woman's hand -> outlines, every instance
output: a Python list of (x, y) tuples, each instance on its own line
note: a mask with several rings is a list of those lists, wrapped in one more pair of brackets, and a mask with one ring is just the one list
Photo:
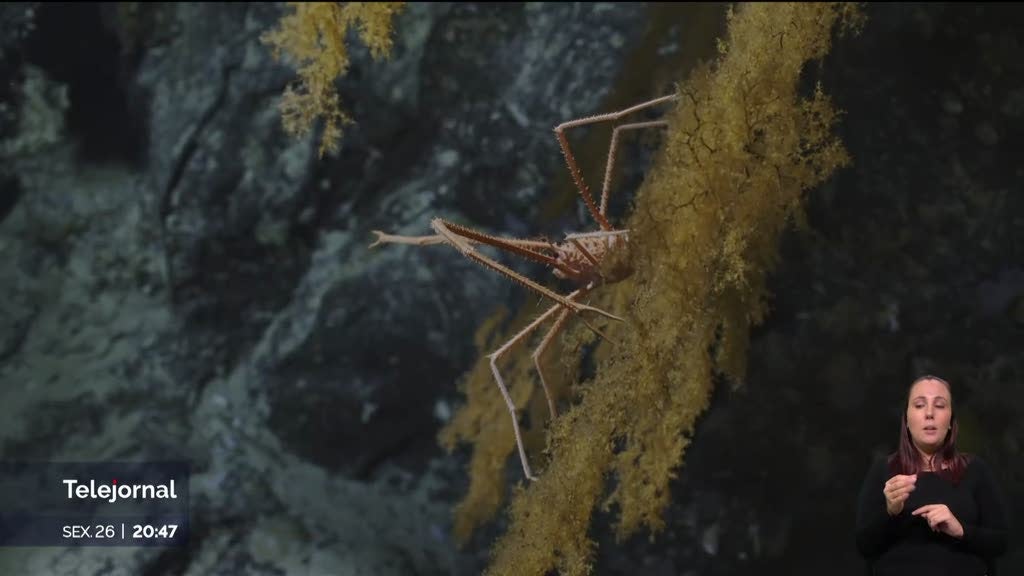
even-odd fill
[(917, 475), (900, 475), (894, 476), (887, 481), (883, 490), (886, 500), (887, 513), (891, 516), (895, 516), (901, 512), (905, 502), (915, 487)]
[(924, 517), (933, 531), (941, 532), (949, 535), (955, 538), (962, 538), (963, 534), (963, 528), (961, 524), (945, 504), (929, 504), (921, 507), (913, 511), (911, 515)]

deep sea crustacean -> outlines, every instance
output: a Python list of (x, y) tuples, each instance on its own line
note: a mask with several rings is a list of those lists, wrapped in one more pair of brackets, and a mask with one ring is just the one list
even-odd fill
[[(522, 239), (490, 235), (437, 217), (430, 222), (435, 235), (403, 236), (374, 231), (377, 237), (370, 248), (387, 243), (419, 245), (448, 244), (470, 259), (530, 289), (554, 303), (514, 336), (487, 356), (493, 375), (510, 413), (522, 467), (526, 477), (531, 480), (537, 479), (530, 467), (522, 439), (515, 407), (497, 365), (499, 359), (543, 324), (553, 318), (553, 323), (532, 354), (552, 419), (556, 417), (556, 408), (542, 370), (540, 358), (566, 324), (570, 314), (578, 318), (603, 339), (604, 334), (583, 317), (583, 312), (592, 313), (621, 322), (620, 317), (581, 302), (591, 291), (602, 285), (616, 283), (630, 276), (633, 270), (628, 257), (629, 230), (614, 228), (608, 219), (607, 212), (612, 172), (621, 133), (625, 131), (666, 126), (666, 121), (658, 120), (621, 124), (612, 131), (600, 202), (596, 204), (583, 178), (565, 134), (568, 129), (594, 123), (613, 122), (644, 109), (678, 99), (678, 94), (670, 94), (615, 112), (564, 122), (554, 129), (576, 188), (598, 228), (592, 231), (566, 234), (563, 242), (556, 243), (543, 239)], [(562, 295), (504, 265), (479, 251), (474, 245), (491, 246), (549, 267), (557, 278), (571, 282), (577, 288), (568, 294)]]

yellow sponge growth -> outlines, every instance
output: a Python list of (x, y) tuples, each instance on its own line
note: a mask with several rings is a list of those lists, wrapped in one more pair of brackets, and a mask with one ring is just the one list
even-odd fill
[[(708, 406), (715, 375), (724, 375), (736, 386), (744, 380), (749, 332), (767, 313), (766, 276), (776, 263), (779, 237), (790, 224), (802, 222), (803, 196), (849, 162), (844, 146), (832, 133), (838, 114), (819, 87), (807, 95), (800, 92), (801, 71), (812, 61), (824, 58), (831, 46), (833, 28), (854, 29), (863, 21), (858, 5), (827, 3), (751, 4), (729, 13), (727, 38), (720, 42), (717, 61), (694, 72), (678, 89), (681, 98), (669, 112), (664, 145), (639, 192), (627, 223), (635, 272), (631, 280), (599, 290), (590, 304), (626, 316), (627, 321), (603, 327), (616, 345), (595, 341), (596, 377), (579, 385), (576, 402), (549, 425), (546, 453), (530, 457), (541, 471), (539, 480), (514, 490), (509, 530), (495, 545), (490, 575), (589, 574), (595, 545), (586, 535), (598, 505), (618, 511), (617, 536), (623, 539), (643, 526), (655, 533), (665, 525), (661, 515), (669, 502), (671, 480), (677, 475), (697, 419)], [(456, 531), (462, 539), (499, 509), (504, 496), (504, 469), (515, 444), (506, 408), (483, 358), (463, 383), (468, 400), (441, 435), (449, 449), (461, 441), (473, 444), (470, 491), (456, 513)], [(539, 405), (534, 367), (525, 353), (503, 365), (517, 408)], [(578, 325), (564, 340), (579, 347), (594, 338)], [(494, 344), (483, 331), (477, 338), (482, 351), (490, 352)], [(564, 352), (573, 364), (583, 355)], [(544, 422), (542, 409), (533, 422)]]
[(336, 152), (342, 135), (342, 126), (352, 121), (342, 109), (339, 97), (334, 88), (334, 82), (346, 73), (349, 66), (349, 57), (345, 37), (350, 27), (357, 27), (360, 38), (369, 47), (374, 58), (383, 58), (389, 56), (392, 46), (392, 17), (404, 8), (404, 2), (381, 2), (377, 3), (357, 2), (342, 3), (330, 2), (290, 2), (293, 13), (282, 18), (277, 29), (265, 33), (260, 40), (272, 47), (275, 58), (281, 58), (282, 51), (297, 63), (301, 80), (297, 88), (289, 86), (283, 96), (280, 107), (286, 132), (293, 137), (305, 135), (311, 130), (317, 118), (324, 118), (324, 127), (319, 153), (321, 157), (327, 152)]

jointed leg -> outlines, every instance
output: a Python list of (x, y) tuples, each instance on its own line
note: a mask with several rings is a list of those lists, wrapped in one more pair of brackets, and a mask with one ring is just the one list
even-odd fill
[(532, 358), (539, 376), (548, 404), (550, 414), (552, 421), (556, 416), (556, 411), (554, 402), (546, 382), (540, 360), (541, 355), (547, 350), (554, 338), (561, 330), (564, 326), (569, 314), (568, 310), (562, 310), (559, 314), (554, 324), (549, 330), (539, 345), (532, 354)]
[(372, 231), (378, 238), (367, 247), (374, 248), (382, 244), (390, 243), (416, 245), (429, 245), (445, 243), (444, 237), (440, 235), (409, 236), (395, 235), (388, 234), (378, 230)]
[[(414, 236), (408, 236), (388, 234), (378, 230), (372, 232), (378, 237), (368, 248), (374, 248), (380, 245), (390, 243), (416, 245), (430, 245), (447, 243), (441, 234)], [(551, 249), (552, 243), (547, 241), (539, 240), (519, 239), (487, 236), (504, 243), (536, 250)], [(473, 243), (484, 242), (470, 237), (469, 241)]]
[(589, 232), (577, 233), (570, 233), (565, 235), (565, 239), (570, 241), (582, 238), (596, 238), (620, 236), (626, 236), (630, 232), (626, 229), (615, 229), (606, 231), (602, 230)]
[(559, 125), (554, 129), (566, 160), (567, 165), (574, 181), (589, 211), (602, 230), (611, 230), (612, 228), (605, 215), (604, 210), (596, 206), (590, 192), (583, 179), (564, 133), (566, 129), (593, 123), (617, 120), (624, 116), (652, 106), (678, 98), (678, 94), (671, 94), (642, 103), (620, 111), (566, 122)]
[[(482, 233), (467, 227), (445, 221), (441, 219), (434, 219), (444, 224), (452, 232), (463, 238), (466, 243), (473, 244), (483, 243), (558, 269), (570, 277), (579, 275), (578, 271), (571, 268), (560, 262), (548, 253), (556, 249), (555, 245), (549, 241), (539, 240), (508, 238), (495, 236)], [(375, 230), (377, 238), (368, 248), (374, 248), (379, 245), (387, 243), (418, 245), (426, 245), (450, 243), (443, 234), (416, 236), (405, 236), (388, 234)]]
[[(488, 356), (493, 376), (505, 401), (511, 417), (518, 450), (524, 472), (527, 478), (531, 480), (537, 480), (530, 468), (519, 428), (515, 406), (497, 367), (497, 360), (513, 346), (522, 340), (545, 321), (560, 310), (559, 323), (568, 315), (568, 310), (562, 310), (559, 304), (555, 304), (519, 332), (503, 345)], [(542, 384), (549, 403), (549, 409), (554, 410), (550, 394), (542, 377)], [(577, 290), (565, 297), (570, 301), (581, 291)], [(545, 337), (545, 342), (549, 339)], [(542, 341), (542, 346), (546, 345)]]
[[(436, 217), (430, 224), (439, 234), (424, 236), (405, 236), (391, 235), (375, 230), (378, 240), (369, 246), (372, 248), (383, 243), (396, 243), (420, 245), (443, 243), (450, 244), (466, 256), (558, 303), (562, 306), (578, 315), (587, 309), (614, 320), (622, 321), (621, 318), (594, 307), (569, 301), (554, 292), (478, 252), (471, 245), (475, 243), (483, 243), (502, 248), (540, 262), (549, 264), (560, 269), (570, 276), (578, 275), (577, 271), (562, 265), (546, 254), (541, 253), (536, 249), (549, 249), (554, 246), (548, 241), (511, 239), (495, 237), (476, 232), (464, 227), (446, 222)], [(581, 316), (581, 321), (592, 331), (600, 337), (607, 340), (606, 336)], [(609, 235), (617, 235), (618, 230), (602, 234)]]
[(443, 220), (435, 219), (430, 223), (435, 230), (467, 257), (495, 271), (551, 300), (578, 315), (585, 311), (590, 311), (614, 320), (622, 321), (623, 319), (600, 309), (584, 304), (571, 301), (547, 288), (482, 254), (470, 245), (467, 239), (451, 230)]
[(607, 207), (612, 171), (618, 144), (619, 133), (623, 131), (654, 127), (663, 127), (667, 126), (667, 121), (659, 120), (660, 121), (641, 122), (623, 125), (616, 127), (613, 131), (607, 160), (599, 211), (601, 215), (607, 216)]

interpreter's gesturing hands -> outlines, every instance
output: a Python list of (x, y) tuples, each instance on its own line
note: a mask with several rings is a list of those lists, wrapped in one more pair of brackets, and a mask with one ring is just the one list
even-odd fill
[(920, 516), (926, 519), (930, 528), (934, 531), (945, 533), (956, 538), (961, 538), (963, 535), (963, 528), (961, 524), (945, 504), (929, 504), (921, 507), (913, 511), (911, 515)]
[(883, 490), (886, 500), (886, 504), (887, 510), (890, 516), (895, 516), (903, 510), (904, 503), (915, 488), (917, 474), (911, 475), (898, 475), (894, 476), (887, 481)]

